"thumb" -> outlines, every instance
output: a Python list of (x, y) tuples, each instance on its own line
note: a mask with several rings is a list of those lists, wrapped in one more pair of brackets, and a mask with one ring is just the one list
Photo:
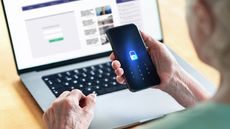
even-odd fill
[(88, 111), (94, 110), (92, 109), (95, 107), (96, 101), (96, 94), (91, 94), (85, 97), (85, 104), (84, 109)]

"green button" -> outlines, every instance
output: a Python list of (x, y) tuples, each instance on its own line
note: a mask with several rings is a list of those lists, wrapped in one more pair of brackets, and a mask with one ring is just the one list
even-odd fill
[(64, 40), (64, 38), (62, 37), (58, 37), (60, 38), (57, 38), (49, 40), (50, 43), (56, 42)]

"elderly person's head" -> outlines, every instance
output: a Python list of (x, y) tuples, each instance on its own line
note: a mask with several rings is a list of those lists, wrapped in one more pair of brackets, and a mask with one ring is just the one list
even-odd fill
[(187, 17), (190, 34), (194, 44), (196, 50), (200, 59), (206, 63), (213, 66), (221, 72), (221, 74), (226, 73), (226, 69), (229, 69), (230, 65), (230, 9), (230, 0), (187, 0)]

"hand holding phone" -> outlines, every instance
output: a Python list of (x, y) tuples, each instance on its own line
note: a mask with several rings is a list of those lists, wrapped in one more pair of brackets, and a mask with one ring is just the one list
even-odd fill
[(156, 69), (152, 62), (152, 61), (147, 51), (140, 33), (137, 28), (134, 24), (130, 24), (113, 28), (112, 28), (106, 31), (106, 33), (113, 49), (114, 53), (117, 58), (121, 63), (121, 66), (124, 70), (124, 74), (126, 78), (128, 84), (128, 88), (133, 92), (148, 88), (156, 85), (160, 84), (160, 79), (156, 71)]

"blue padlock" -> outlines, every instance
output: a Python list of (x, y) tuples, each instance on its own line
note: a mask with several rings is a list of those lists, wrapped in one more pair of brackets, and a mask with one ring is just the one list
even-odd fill
[(132, 61), (139, 59), (138, 58), (138, 57), (135, 51), (129, 51), (129, 54)]

